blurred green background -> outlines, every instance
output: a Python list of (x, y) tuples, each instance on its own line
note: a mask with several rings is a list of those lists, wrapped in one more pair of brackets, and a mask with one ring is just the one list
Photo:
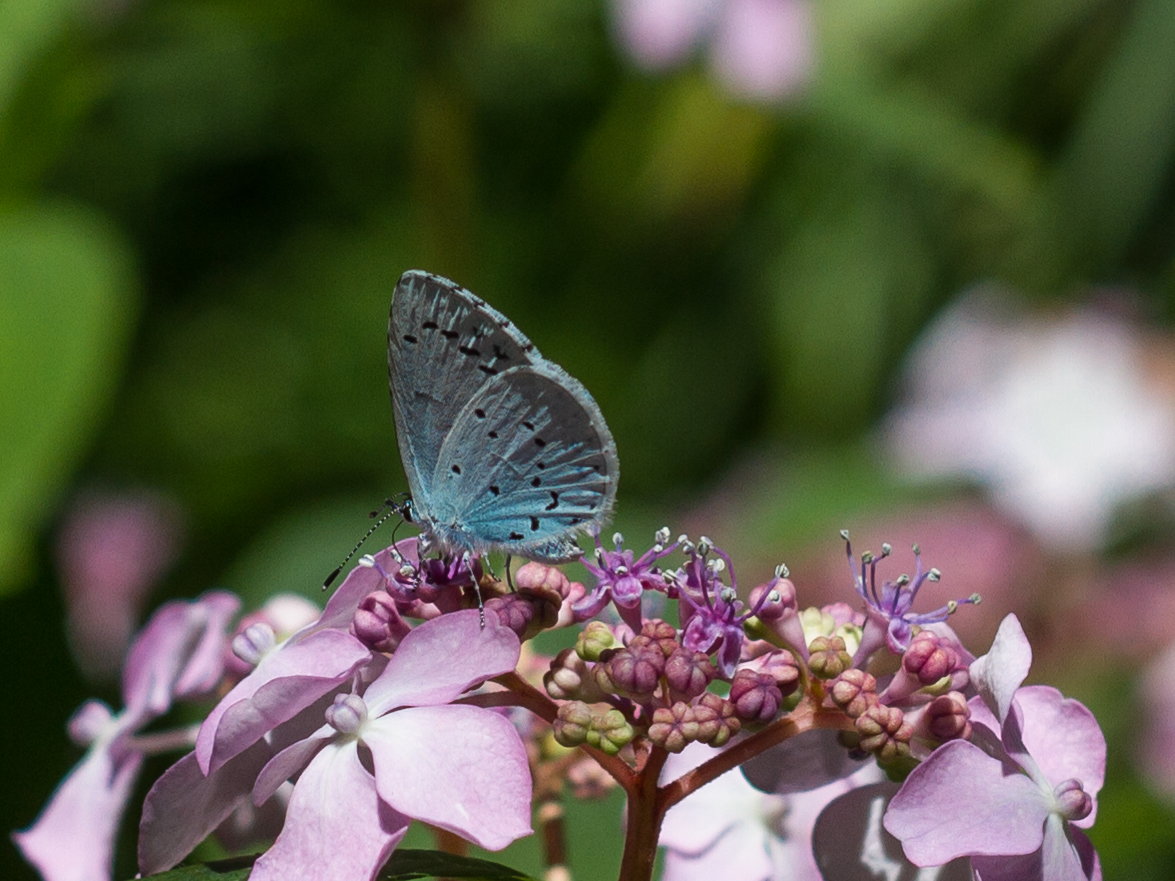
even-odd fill
[[(79, 499), (150, 491), (172, 513), (178, 556), (135, 609), (225, 586), (255, 603), (278, 589), (314, 593), (385, 495), (404, 488), (386, 388), (386, 315), (395, 279), (413, 266), (454, 278), (503, 311), (598, 398), (623, 461), (617, 523), (640, 545), (657, 525), (703, 530), (748, 560), (745, 578), (765, 578), (779, 559), (840, 557), (835, 528), (885, 519), (957, 491), (909, 487), (879, 465), (870, 432), (893, 403), (903, 355), (934, 315), (963, 287), (996, 278), (1044, 309), (1075, 300), (1089, 284), (1129, 285), (1153, 328), (1165, 333), (1175, 302), (1175, 3), (1154, 0), (814, 0), (814, 70), (799, 90), (766, 102), (730, 93), (698, 50), (667, 70), (644, 70), (618, 40), (613, 6), (585, 0), (407, 0), (403, 2), (0, 0), (0, 561), (8, 719), (3, 728), (4, 829), (28, 826), (79, 753), (63, 732), (69, 713), (91, 693), (117, 703), (117, 687), (86, 680), (65, 639), (60, 535)], [(1142, 787), (1131, 768), (1134, 661), (1106, 668), (1063, 641), (1040, 669), (1111, 723), (1111, 778), (1093, 834), (1108, 878), (1175, 878), (1175, 815)], [(614, 877), (607, 848), (619, 846), (614, 803), (572, 839), (572, 862), (583, 879)], [(0, 877), (33, 878), (12, 847), (2, 847)], [(133, 875), (133, 836), (126, 836), (117, 876)], [(1166, 551), (1169, 533), (1128, 542)]]

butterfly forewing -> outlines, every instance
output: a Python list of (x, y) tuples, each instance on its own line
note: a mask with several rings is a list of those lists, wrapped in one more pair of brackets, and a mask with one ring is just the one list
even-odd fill
[(427, 510), (432, 493), (431, 479), (436, 467), (437, 456), (456, 419), (478, 390), (494, 376), (512, 367), (529, 364), (539, 356), (532, 343), (504, 316), (468, 291), (443, 278), (419, 271), (408, 271), (399, 280), (392, 300), (388, 337), (389, 376), (399, 448), (415, 504)]

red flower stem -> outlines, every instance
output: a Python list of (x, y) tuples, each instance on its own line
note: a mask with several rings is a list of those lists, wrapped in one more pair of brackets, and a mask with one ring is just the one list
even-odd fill
[[(493, 681), (508, 689), (514, 700), (501, 700), (492, 704), (478, 700), (479, 705), (513, 705), (523, 707), (551, 724), (557, 717), (558, 705), (543, 692), (533, 686), (517, 673), (512, 671), (495, 678)], [(617, 756), (609, 755), (596, 748), (583, 744), (579, 748), (592, 757), (624, 790), (629, 791), (636, 772)], [(492, 694), (475, 696), (480, 699), (493, 698)]]
[(668, 755), (665, 749), (653, 746), (640, 770), (631, 776), (631, 784), (624, 787), (628, 796), (624, 848), (618, 881), (651, 881), (661, 824), (668, 806), (661, 797), (657, 785), (660, 773)]

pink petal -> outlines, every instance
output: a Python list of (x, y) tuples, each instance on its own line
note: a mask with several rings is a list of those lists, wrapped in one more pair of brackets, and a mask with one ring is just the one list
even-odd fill
[(815, 63), (814, 52), (813, 12), (807, 0), (728, 0), (725, 13), (718, 28), (712, 51), (712, 60), (716, 71), (732, 91), (751, 99), (764, 100), (778, 99), (798, 89), (810, 78)]
[(659, 69), (681, 62), (716, 16), (720, 4), (714, 0), (613, 0), (613, 15), (619, 39), (636, 62), (650, 69)]
[(902, 842), (906, 855), (917, 866), (940, 865), (960, 856), (991, 854), (1003, 855), (1032, 853), (1042, 845), (1044, 822), (1050, 811), (1049, 800), (1032, 780), (1019, 773), (1006, 774), (1004, 765), (967, 741), (952, 741), (941, 747), (912, 772), (890, 804), (884, 819), (884, 827)]
[(379, 800), (373, 778), (360, 764), (355, 742), (343, 746), (327, 745), (306, 767), (294, 788), (287, 810), (285, 826), (272, 847), (257, 860), (250, 875), (250, 881), (371, 881), (407, 832), (409, 821)]
[(972, 862), (978, 878), (982, 881), (1080, 881), (1101, 881), (1102, 875), (1098, 857), (1087, 837), (1078, 830), (1069, 829), (1072, 840), (1066, 836), (1065, 823), (1059, 816), (1053, 815), (1049, 819), (1042, 848), (1028, 855), (1004, 857), (975, 857)]
[(329, 629), (309, 634), (298, 641), (296, 637), (265, 656), (251, 674), (241, 681), (212, 711), (200, 728), (195, 751), (202, 771), (209, 773), (348, 679), (371, 655), (370, 651), (351, 635), (338, 630)]
[(532, 831), (530, 826), (532, 786), (525, 750), (515, 728), (501, 714), (479, 707), (452, 705), (402, 709), (368, 723), (363, 730), (362, 741), (372, 752), (379, 796), (399, 812), (451, 831), (487, 849), (496, 851)]
[(206, 777), (200, 769), (194, 753), (188, 754), (165, 772), (153, 785), (144, 803), (140, 825), (138, 856), (141, 871), (148, 875), (173, 868), (227, 818), (248, 795), (259, 772), (272, 755), (272, 748), (260, 740)]
[(208, 618), (199, 641), (188, 658), (173, 687), (176, 698), (184, 699), (209, 694), (218, 684), (224, 672), (224, 657), (228, 641), (228, 624), (240, 608), (240, 599), (234, 595), (223, 591), (205, 593), (198, 601), (206, 610)]
[(107, 742), (90, 751), (63, 781), (33, 826), (11, 836), (26, 859), (36, 867), (46, 881), (104, 881), (111, 877), (113, 846), (125, 805), (142, 763), (141, 753), (128, 753), (116, 761)]
[(331, 726), (325, 725), (319, 731), (307, 738), (291, 745), (274, 756), (258, 775), (253, 790), (253, 802), (259, 806), (268, 800), (278, 789), (284, 783), (292, 778), (309, 763), (317, 752), (338, 734)]
[[(1085, 793), (1095, 797), (1104, 783), (1106, 762), (1106, 740), (1093, 714), (1078, 701), (1064, 698), (1057, 689), (1046, 686), (1028, 686), (1017, 691), (1016, 701), (1023, 715), (1023, 742), (1043, 774), (1053, 786), (1072, 778), (1081, 780)], [(1083, 828), (1091, 828), (1096, 817), (1096, 800), (1093, 813), (1074, 824)]]
[(978, 691), (993, 712), (997, 713), (1001, 723), (1006, 718), (1012, 699), (1026, 677), (1031, 666), (1032, 654), (1031, 647), (1015, 614), (1009, 614), (1002, 621), (988, 654), (975, 660), (970, 667), (970, 676)]
[[(763, 823), (745, 822), (735, 823), (705, 849), (687, 854), (671, 848), (666, 854), (662, 881), (714, 881), (719, 878), (728, 881), (771, 881), (776, 878), (771, 837)], [(812, 872), (790, 871), (787, 876), (788, 881), (821, 881), (813, 866)]]
[(479, 611), (470, 609), (443, 615), (419, 625), (404, 638), (390, 659), (383, 673), (369, 687), (363, 696), (371, 716), (375, 717), (395, 707), (447, 704), (476, 684), (514, 669), (520, 655), (520, 643), (514, 632), (499, 624), (495, 615), (487, 609), (485, 626), (481, 627)]
[(166, 712), (171, 705), (176, 683), (195, 654), (199, 654), (202, 664), (207, 664), (205, 638), (210, 628), (223, 631), (229, 617), (234, 614), (240, 601), (232, 595), (222, 592), (212, 592), (193, 602), (181, 601), (168, 602), (156, 610), (129, 649), (123, 675), (123, 698), (128, 714), (140, 719), (153, 718)]
[[(694, 857), (709, 849), (734, 826), (743, 823), (755, 804), (767, 805), (770, 797), (751, 786), (740, 771), (736, 770), (722, 775), (669, 809), (662, 823), (659, 844), (679, 854)], [(674, 781), (722, 751), (697, 742), (686, 747), (682, 753), (669, 756), (661, 775), (661, 782)]]
[[(321, 616), (318, 620), (302, 629), (299, 633), (305, 634), (324, 629), (347, 630), (362, 599), (372, 592), (386, 587), (384, 579), (377, 569), (357, 565), (334, 592), (329, 599)], [(396, 571), (400, 565), (394, 562), (388, 550), (385, 549), (374, 555), (375, 560), (387, 571)], [(416, 538), (401, 541), (397, 546), (406, 558), (416, 561)]]
[(816, 729), (793, 737), (753, 758), (742, 765), (743, 772), (749, 782), (758, 789), (778, 794), (789, 794), (809, 791), (850, 776), (862, 767), (861, 761), (852, 758), (839, 742), (835, 731)]

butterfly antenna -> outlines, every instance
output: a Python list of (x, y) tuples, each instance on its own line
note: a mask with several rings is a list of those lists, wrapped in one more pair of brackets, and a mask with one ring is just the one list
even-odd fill
[(376, 523), (372, 525), (343, 560), (325, 579), (322, 586), (323, 591), (327, 590), (336, 579), (350, 560), (370, 536), (392, 516), (401, 512), (403, 504), (386, 498), (380, 508), (368, 514), (372, 518), (379, 518)]

